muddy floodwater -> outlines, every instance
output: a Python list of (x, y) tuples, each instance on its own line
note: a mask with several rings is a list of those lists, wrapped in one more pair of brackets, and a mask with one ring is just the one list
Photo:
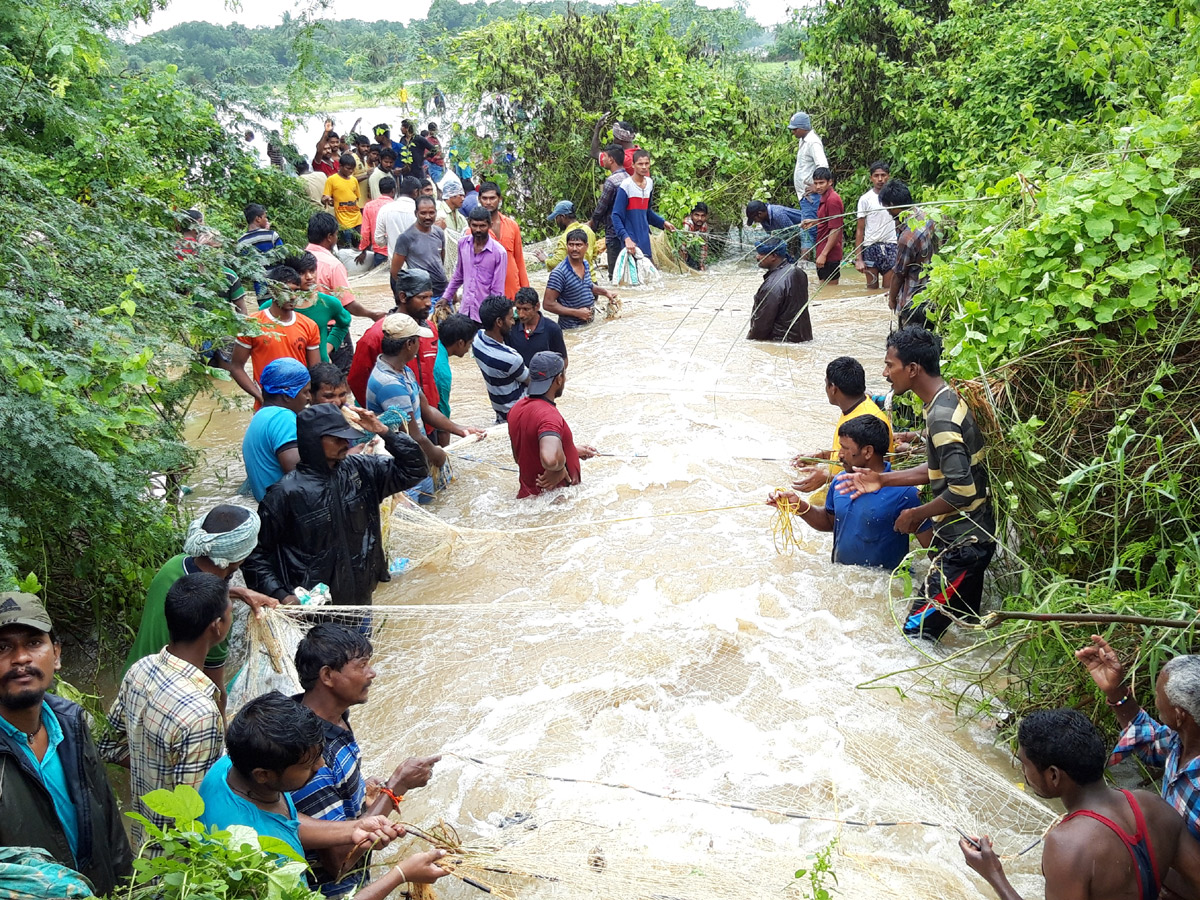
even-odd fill
[[(578, 441), (616, 455), (583, 462), (583, 483), (556, 496), (520, 501), (507, 435), (495, 434), (454, 460), (456, 480), (428, 509), (449, 525), (472, 529), (443, 564), (410, 572), (379, 588), (373, 638), (378, 676), (367, 704), (351, 713), (370, 775), (386, 775), (406, 756), (443, 753), (432, 783), (407, 798), (401, 816), (414, 824), (452, 823), (462, 835), (504, 841), (515, 830), (542, 836), (540, 872), (521, 893), (530, 896), (753, 897), (804, 896), (793, 874), (836, 837), (832, 860), (842, 897), (977, 897), (988, 890), (963, 864), (953, 827), (992, 833), (1002, 854), (1021, 852), (1054, 820), (1019, 784), (1021, 775), (986, 724), (966, 724), (930, 695), (856, 688), (864, 682), (926, 661), (900, 637), (890, 609), (886, 573), (830, 564), (831, 539), (795, 522), (801, 547), (790, 555), (776, 553), (765, 497), (790, 481), (789, 455), (831, 446), (837, 414), (822, 390), (826, 362), (850, 354), (865, 365), (869, 393), (887, 389), (879, 373), (890, 320), (882, 293), (867, 292), (856, 272), (818, 293), (811, 307), (815, 341), (797, 345), (750, 343), (743, 338), (759, 272), (746, 266), (623, 292), (621, 317), (568, 333), (568, 384), (559, 404)], [(197, 404), (188, 437), (206, 453), (190, 484), (197, 509), (229, 499), (244, 476), (239, 455), (250, 404), (230, 388), (223, 403)], [(478, 369), (470, 356), (453, 360), (452, 417), (461, 424), (488, 426), (494, 421)], [(1020, 888), (1039, 891), (1037, 848), (1007, 864)], [(373, 309), (392, 306), (385, 284), (369, 277), (358, 294)], [(449, 897), (477, 896), (476, 888), (446, 879), (438, 890)], [(406, 556), (403, 530), (393, 536), (392, 556)]]

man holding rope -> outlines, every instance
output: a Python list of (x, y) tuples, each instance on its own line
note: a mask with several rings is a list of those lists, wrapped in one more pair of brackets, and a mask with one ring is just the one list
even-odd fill
[(922, 400), (927, 424), (928, 462), (914, 468), (882, 473), (856, 467), (838, 475), (834, 480), (839, 493), (850, 494), (853, 499), (886, 486), (930, 486), (935, 499), (917, 508), (904, 510), (895, 521), (895, 530), (915, 534), (929, 518), (934, 521), (932, 544), (936, 551), (920, 597), (914, 602), (903, 628), (905, 636), (938, 641), (956, 617), (979, 618), (984, 576), (996, 548), (994, 517), (990, 502), (987, 470), (983, 463), (984, 439), (972, 413), (940, 376), (940, 339), (919, 326), (906, 326), (888, 336), (883, 374), (898, 396), (911, 390)]

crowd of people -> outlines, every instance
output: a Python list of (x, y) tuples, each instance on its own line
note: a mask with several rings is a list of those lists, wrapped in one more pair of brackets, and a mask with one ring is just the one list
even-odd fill
[[(94, 743), (81, 707), (50, 692), (62, 647), (43, 605), (29, 593), (0, 593), (0, 841), (44, 850), (43, 861), (107, 894), (130, 874), (134, 852), (161, 853), (155, 834), (169, 823), (142, 800), (149, 792), (188, 784), (201, 792), (207, 826), (249, 825), (309, 860), (309, 882), (329, 897), (383, 898), (403, 883), (430, 883), (445, 875), (438, 850), (414, 855), (371, 881), (370, 855), (404, 833), (388, 816), (431, 778), (438, 756), (407, 759), (382, 784), (365, 780), (349, 710), (367, 702), (374, 677), (369, 629), (316, 624), (295, 651), (301, 692), (253, 698), (228, 719), (225, 669), (234, 600), (260, 611), (324, 588), (337, 606), (370, 606), (376, 586), (392, 577), (382, 537), (381, 504), (397, 493), (426, 504), (452, 480), (447, 446), (453, 438), (483, 438), (487, 431), (453, 420), (450, 358), (473, 355), (498, 423), (506, 423), (521, 499), (577, 483), (594, 448), (576, 442), (560, 408), (569, 362), (564, 332), (594, 322), (596, 298), (619, 299), (593, 275), (603, 248), (611, 280), (617, 255), (652, 255), (649, 228), (674, 229), (654, 211), (650, 156), (626, 122), (612, 123), (613, 143), (599, 147), (604, 119), (594, 133), (593, 156), (608, 174), (589, 220), (564, 199), (546, 217), (560, 232), (551, 255), (536, 255), (550, 273), (543, 297), (530, 285), (519, 223), (503, 212), (496, 182), (473, 183), (445, 161), (435, 122), (420, 134), (405, 120), (399, 142), (380, 124), (373, 136), (337, 135), (328, 121), (311, 163), (297, 169), (314, 204), (303, 252), (289, 255), (262, 204), (247, 205), (239, 250), (263, 256), (264, 276), (249, 286), (232, 276), (228, 296), (247, 322), (228, 355), (205, 350), (255, 402), (241, 449), (255, 509), (221, 504), (191, 523), (183, 546), (154, 577), (104, 736)], [(797, 458), (794, 490), (772, 492), (767, 501), (833, 537), (833, 563), (895, 570), (910, 552), (911, 535), (932, 551), (930, 569), (902, 627), (909, 639), (938, 641), (955, 622), (979, 620), (986, 572), (997, 548), (982, 432), (971, 410), (941, 376), (941, 345), (920, 299), (938, 238), (936, 226), (881, 160), (870, 165), (871, 188), (857, 202), (853, 258), (869, 289), (882, 289), (898, 319), (882, 353), (888, 396), (871, 397), (860, 361), (839, 356), (825, 367), (825, 394), (840, 415), (829, 445)], [(1200, 656), (1171, 659), (1158, 677), (1158, 722), (1136, 705), (1115, 652), (1099, 636), (1077, 654), (1124, 729), (1111, 755), (1091, 722), (1065, 709), (1031, 715), (1018, 729), (1019, 759), (1033, 791), (1064, 802), (1069, 814), (1047, 837), (1043, 861), (1048, 897), (1152, 897), (1169, 888), (1184, 897), (1200, 880)], [(801, 111), (788, 124), (797, 138), (796, 207), (750, 201), (745, 218), (768, 233), (755, 247), (763, 278), (747, 325), (751, 341), (811, 341), (807, 259), (822, 283), (836, 283), (844, 260), (844, 207), (811, 117)], [(1131, 754), (1166, 770), (1161, 796), (1115, 791), (1104, 783), (1104, 768)], [(355, 297), (341, 249), (363, 266), (387, 265), (394, 306), (372, 311)], [(964, 858), (1007, 900), (1015, 896), (987, 836), (962, 839)], [(151, 824), (126, 832), (103, 762), (129, 768), (133, 808)], [(681, 225), (700, 239), (688, 245), (686, 263), (699, 271), (708, 267), (708, 206), (698, 202)], [(893, 431), (891, 399), (910, 393), (921, 401), (924, 433)], [(186, 256), (205, 241), (201, 216), (191, 215), (178, 252)], [(926, 463), (893, 469), (899, 452), (922, 444)], [(373, 320), (356, 344), (349, 336), (355, 316)], [(447, 232), (458, 236), (448, 265)]]

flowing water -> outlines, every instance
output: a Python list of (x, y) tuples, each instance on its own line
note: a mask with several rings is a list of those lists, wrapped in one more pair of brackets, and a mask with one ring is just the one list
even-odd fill
[[(882, 393), (881, 363), (889, 319), (882, 294), (867, 291), (854, 271), (818, 293), (811, 307), (815, 341), (795, 346), (746, 342), (744, 332), (759, 273), (746, 265), (624, 292), (621, 317), (570, 333), (566, 392), (558, 403), (578, 441), (618, 455), (585, 461), (581, 486), (521, 502), (504, 431), (466, 449), (455, 464), (456, 480), (430, 509), (453, 526), (492, 531), (460, 542), (447, 563), (407, 573), (378, 589), (375, 640), (378, 675), (369, 704), (353, 712), (369, 775), (385, 775), (406, 756), (445, 753), (431, 785), (406, 799), (402, 816), (412, 823), (452, 822), (463, 835), (538, 835), (552, 876), (533, 883), (526, 893), (678, 897), (801, 896), (793, 872), (835, 837), (841, 839), (832, 861), (844, 897), (980, 896), (981, 882), (965, 869), (952, 826), (993, 833), (1000, 853), (1014, 854), (1035, 839), (1053, 818), (1019, 788), (1020, 773), (982, 725), (966, 725), (934, 698), (855, 689), (858, 683), (926, 661), (897, 634), (885, 573), (830, 564), (830, 538), (795, 523), (802, 547), (789, 556), (775, 552), (771, 509), (761, 504), (770, 489), (790, 482), (789, 455), (830, 446), (837, 414), (823, 393), (824, 366), (837, 355), (855, 355), (868, 371), (868, 391)], [(226, 403), (196, 408), (189, 437), (207, 452), (192, 484), (199, 509), (228, 498), (243, 476), (237, 454), (250, 410), (229, 390)], [(490, 425), (493, 419), (479, 372), (470, 356), (453, 360), (452, 418), (463, 424)], [(1008, 864), (1018, 886), (1035, 887), (1040, 849)], [(370, 307), (389, 308), (390, 298), (381, 278), (358, 293)], [(820, 820), (729, 808), (731, 803), (820, 816)], [(579, 781), (624, 785), (691, 799), (668, 799)], [(837, 824), (844, 821), (935, 823), (866, 827)], [(443, 892), (468, 897), (475, 889), (453, 882)], [(519, 811), (540, 829), (510, 824)]]

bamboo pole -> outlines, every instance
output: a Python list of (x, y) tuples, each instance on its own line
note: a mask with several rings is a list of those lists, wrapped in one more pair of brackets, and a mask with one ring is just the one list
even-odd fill
[(1186, 629), (1194, 627), (1197, 623), (1197, 619), (1183, 620), (1116, 614), (1090, 613), (1035, 613), (999, 610), (985, 616), (982, 624), (983, 628), (993, 628), (1009, 620), (1016, 620), (1042, 622), (1057, 622), (1077, 624), (1129, 624), (1153, 627)]

